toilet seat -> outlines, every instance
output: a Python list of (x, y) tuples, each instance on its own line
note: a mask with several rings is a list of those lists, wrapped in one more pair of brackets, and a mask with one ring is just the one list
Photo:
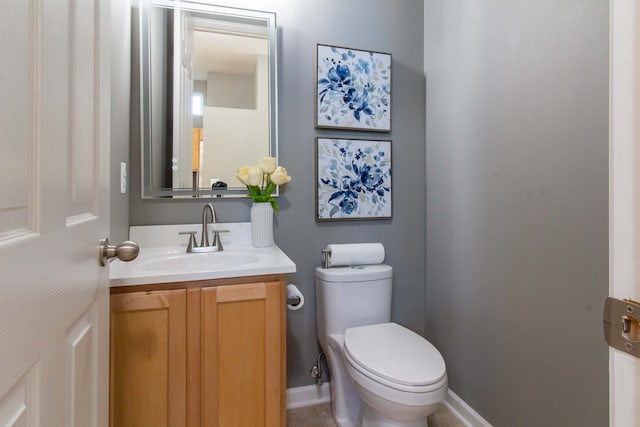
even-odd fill
[(425, 339), (406, 328), (392, 322), (352, 328), (345, 330), (344, 349), (344, 354), (349, 364), (361, 374), (378, 383), (399, 391), (415, 393), (427, 393), (441, 388), (446, 385), (446, 368), (443, 358), (435, 347)]

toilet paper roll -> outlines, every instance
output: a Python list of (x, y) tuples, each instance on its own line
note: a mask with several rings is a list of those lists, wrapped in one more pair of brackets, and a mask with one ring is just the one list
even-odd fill
[(361, 265), (374, 264), (380, 264), (384, 261), (385, 255), (384, 246), (380, 243), (365, 243), (361, 244), (331, 244), (326, 247), (331, 251), (328, 262), (328, 267), (337, 266)]
[(304, 304), (304, 297), (300, 290), (296, 286), (292, 284), (287, 284), (287, 299), (298, 297), (300, 302), (296, 304), (287, 304), (287, 308), (291, 310), (299, 310)]

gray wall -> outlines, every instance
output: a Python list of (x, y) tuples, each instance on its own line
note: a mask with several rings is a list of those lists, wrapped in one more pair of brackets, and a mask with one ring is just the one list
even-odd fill
[[(423, 63), (423, 0), (363, 0), (311, 2), (290, 0), (278, 2), (271, 10), (277, 13), (279, 32), (279, 107), (280, 163), (286, 167), (293, 179), (285, 188), (279, 200), (281, 210), (276, 216), (276, 242), (297, 265), (297, 273), (290, 275), (289, 282), (297, 284), (305, 295), (307, 305), (299, 311), (288, 313), (288, 387), (312, 384), (308, 369), (315, 364), (318, 348), (315, 327), (313, 269), (321, 263), (320, 251), (327, 243), (382, 242), (387, 250), (386, 261), (395, 267), (395, 285), (393, 307), (394, 320), (420, 333), (424, 329), (425, 233), (425, 131), (424, 127), (425, 105)], [(357, 132), (318, 131), (314, 129), (314, 57), (316, 43), (328, 44), (387, 52), (393, 54), (393, 130), (391, 134), (376, 134)], [(314, 205), (314, 137), (330, 136), (388, 138), (393, 141), (393, 219), (384, 221), (316, 223)], [(135, 225), (199, 222), (204, 200), (169, 201), (163, 200), (141, 200), (140, 195), (140, 169), (131, 167), (130, 224)], [(249, 221), (250, 200), (215, 200), (215, 204), (220, 221)], [(138, 118), (136, 109), (132, 109), (134, 120), (132, 124), (131, 165), (140, 165), (139, 135), (136, 131)], [(133, 88), (137, 87), (137, 70), (133, 70)], [(133, 104), (138, 93), (134, 90), (131, 95)]]
[(608, 355), (602, 336), (602, 306), (608, 288), (608, 4), (606, 0), (479, 1), (447, 0), (425, 0), (425, 22), (427, 201), (426, 334), (442, 352), (447, 363), (451, 389), (495, 426), (608, 426)]

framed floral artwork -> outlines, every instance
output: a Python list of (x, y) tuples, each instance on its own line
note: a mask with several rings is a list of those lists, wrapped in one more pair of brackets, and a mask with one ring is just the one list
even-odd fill
[(323, 128), (361, 130), (383, 132), (391, 132), (391, 68), (392, 58), (390, 54), (352, 49), (318, 44), (316, 54), (316, 128)]
[(373, 219), (388, 219), (392, 217), (392, 194), (391, 141), (385, 140), (341, 139), (316, 138), (316, 221), (360, 220)]

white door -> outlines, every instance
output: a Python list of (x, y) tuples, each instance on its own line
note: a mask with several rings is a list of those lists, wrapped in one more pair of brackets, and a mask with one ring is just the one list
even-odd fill
[(97, 241), (108, 233), (109, 91), (109, 3), (105, 0), (20, 0), (0, 2), (0, 193), (0, 426), (105, 426), (108, 415), (108, 268), (98, 267)]
[[(611, 0), (610, 139), (610, 297), (640, 301), (640, 4), (635, 0)], [(640, 359), (636, 358), (618, 350), (610, 349), (610, 427), (640, 427)], [(640, 313), (634, 318), (640, 321)], [(630, 345), (640, 346), (639, 342)], [(639, 325), (632, 325), (633, 330)]]

